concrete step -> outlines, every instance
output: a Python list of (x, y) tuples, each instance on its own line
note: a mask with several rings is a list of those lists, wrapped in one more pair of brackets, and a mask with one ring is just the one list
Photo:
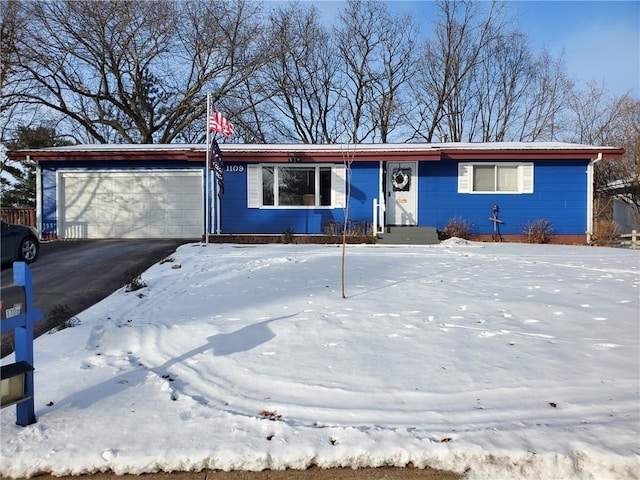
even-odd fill
[(385, 227), (383, 232), (378, 234), (378, 244), (396, 244), (419, 245), (423, 245), (438, 244), (439, 242), (436, 227), (400, 226), (398, 227)]

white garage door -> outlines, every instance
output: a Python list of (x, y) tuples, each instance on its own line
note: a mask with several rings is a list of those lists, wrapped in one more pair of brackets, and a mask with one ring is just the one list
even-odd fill
[(199, 238), (203, 232), (203, 188), (202, 171), (169, 171), (146, 170), (142, 171), (110, 171), (60, 172), (58, 187), (59, 235), (64, 238)]

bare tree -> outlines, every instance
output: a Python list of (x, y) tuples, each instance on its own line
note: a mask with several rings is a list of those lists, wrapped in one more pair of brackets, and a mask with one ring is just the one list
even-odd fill
[(411, 102), (408, 97), (408, 85), (415, 74), (418, 30), (416, 24), (409, 15), (393, 16), (385, 9), (384, 14), (379, 19), (379, 27), (380, 43), (378, 47), (380, 63), (377, 67), (378, 73), (372, 77), (372, 93), (369, 105), (371, 111), (370, 116), (374, 128), (373, 140), (378, 140), (382, 143), (387, 143), (396, 129), (401, 126), (406, 113), (410, 110)]
[(6, 130), (14, 123), (13, 119), (23, 125), (30, 122), (33, 112), (25, 108), (25, 104), (20, 101), (20, 95), (30, 90), (32, 86), (18, 67), (19, 61), (18, 47), (19, 39), (25, 27), (26, 20), (18, 2), (14, 0), (3, 1), (0, 11), (0, 140), (6, 143), (13, 135)]
[(521, 116), (518, 123), (519, 129), (513, 132), (513, 139), (521, 141), (537, 141), (541, 140), (554, 141), (562, 138), (566, 131), (566, 99), (573, 94), (574, 85), (567, 75), (562, 57), (554, 59), (547, 50), (542, 50), (534, 60), (533, 68), (534, 74), (533, 81), (521, 106)]
[(442, 140), (462, 141), (467, 112), (467, 107), (473, 96), (471, 85), (472, 79), (483, 59), (481, 54), (501, 31), (499, 23), (500, 13), (500, 6), (494, 2), (488, 5), (485, 12), (481, 7), (482, 5), (468, 1), (440, 0), (437, 5), (442, 18), (438, 19), (435, 24), (434, 38), (426, 43), (421, 61), (422, 67), (419, 71), (413, 84), (413, 92), (416, 98), (416, 120), (413, 127), (413, 138), (430, 142), (437, 136)]
[(535, 74), (526, 36), (517, 30), (502, 35), (497, 34), (494, 39), (480, 54), (481, 61), (473, 78), (474, 99), (471, 103), (471, 129), (467, 138), (484, 141), (503, 141), (510, 138), (514, 125), (519, 119), (524, 100), (533, 82)]
[(287, 139), (300, 141), (304, 143), (328, 143), (335, 140), (336, 134), (334, 130), (336, 123), (332, 117), (337, 99), (335, 87), (338, 70), (333, 44), (329, 34), (321, 24), (317, 9), (311, 5), (296, 2), (273, 11), (269, 18), (270, 32), (270, 43), (273, 49), (273, 59), (265, 69), (264, 84), (273, 86), (268, 96), (269, 102), (286, 119), (286, 123), (280, 123), (280, 134)]
[(613, 140), (620, 140), (616, 132), (628, 119), (621, 115), (631, 99), (627, 96), (617, 98), (611, 95), (603, 85), (592, 82), (588, 86), (588, 91), (576, 91), (569, 99), (568, 104), (574, 118), (574, 125), (570, 140), (580, 143), (587, 143), (595, 145), (603, 145)]
[(262, 62), (259, 21), (254, 20), (258, 5), (242, 0), (223, 2), (173, 2), (169, 0), (84, 2), (54, 0), (50, 2), (23, 2), (21, 6), (24, 17), (28, 19), (14, 50), (18, 58), (19, 70), (35, 87), (15, 95), (18, 100), (26, 104), (42, 105), (64, 116), (78, 133), (98, 142), (168, 143), (177, 138), (195, 121), (204, 121), (206, 91), (210, 88), (218, 99), (225, 96), (250, 75)]
[(348, 0), (345, 7), (339, 14), (339, 24), (334, 32), (340, 57), (341, 66), (344, 76), (340, 91), (341, 98), (340, 123), (346, 128), (345, 135), (353, 139), (356, 144), (372, 136), (374, 129), (368, 106), (372, 102), (375, 82), (379, 79), (375, 66), (380, 64), (380, 53), (379, 48), (382, 42), (380, 27), (380, 19), (387, 15), (385, 6), (380, 2), (369, 0)]
[(617, 198), (630, 206), (640, 223), (640, 101), (634, 100), (630, 94), (618, 97), (614, 96), (602, 85), (593, 82), (588, 85), (588, 91), (576, 92), (570, 99), (569, 104), (573, 117), (573, 132), (570, 141), (599, 145), (614, 145), (625, 148), (625, 155), (620, 160), (606, 160), (596, 163), (594, 179), (595, 200), (594, 221), (611, 220), (613, 199)]

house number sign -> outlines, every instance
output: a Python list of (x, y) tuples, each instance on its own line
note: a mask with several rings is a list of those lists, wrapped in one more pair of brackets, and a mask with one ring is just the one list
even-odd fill
[(244, 165), (225, 165), (225, 172), (243, 172), (245, 169)]

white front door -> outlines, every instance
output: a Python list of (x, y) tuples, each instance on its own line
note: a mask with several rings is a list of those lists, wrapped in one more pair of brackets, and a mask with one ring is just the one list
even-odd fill
[(387, 214), (386, 224), (392, 226), (413, 226), (417, 225), (417, 188), (418, 184), (417, 169), (417, 162), (389, 162), (387, 165), (387, 206), (386, 210)]

